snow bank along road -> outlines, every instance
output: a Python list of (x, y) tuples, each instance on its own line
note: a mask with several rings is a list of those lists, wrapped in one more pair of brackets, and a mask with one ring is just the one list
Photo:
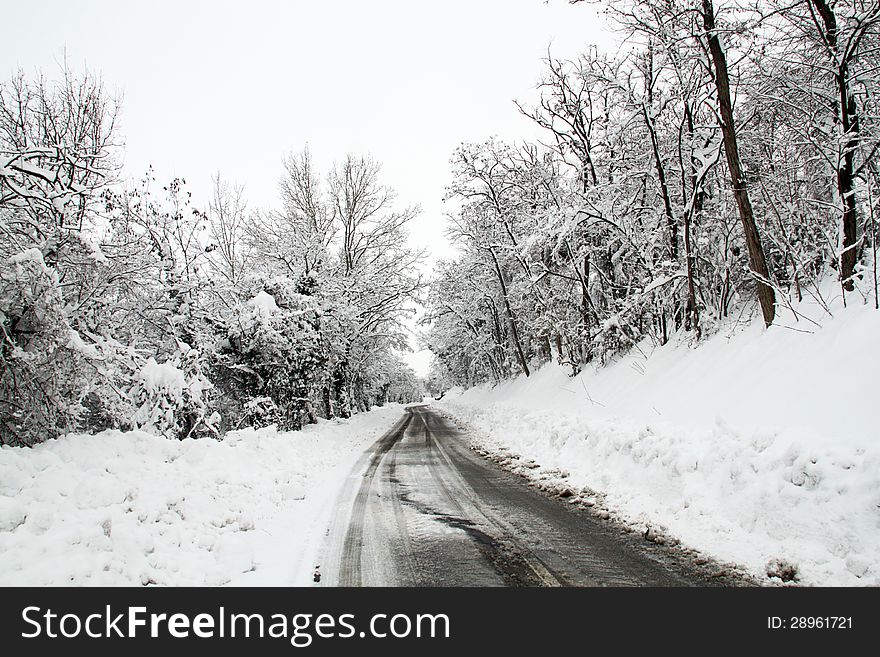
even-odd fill
[(530, 489), (522, 479), (480, 458), (467, 447), (467, 438), (427, 405), (408, 408), (403, 417), (361, 457), (344, 486), (336, 514), (330, 526), (322, 566), (322, 585), (361, 586), (511, 586), (702, 585), (722, 583), (668, 550), (623, 533), (583, 509), (575, 509)]

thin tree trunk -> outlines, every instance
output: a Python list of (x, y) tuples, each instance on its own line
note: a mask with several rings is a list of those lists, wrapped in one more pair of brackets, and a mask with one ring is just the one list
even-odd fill
[[(485, 299), (487, 309), (491, 314), (493, 321), (493, 329), (495, 340), (495, 346), (490, 353), (490, 357), (496, 365), (498, 372), (497, 378), (500, 380), (503, 376), (505, 369), (503, 366), (503, 357), (505, 353), (503, 347), (504, 337), (497, 309), (492, 298), (487, 296)], [(499, 349), (501, 358), (497, 358), (491, 353)], [(477, 335), (476, 329), (473, 334)]]
[(333, 413), (333, 409), (331, 399), (331, 388), (329, 383), (322, 386), (322, 400), (324, 408), (325, 414), (325, 419), (331, 419), (334, 417)]
[(662, 160), (656, 131), (652, 120), (648, 115), (648, 108), (643, 106), (643, 112), (651, 143), (664, 209), (669, 237), (670, 253), (674, 261), (678, 261), (678, 227), (674, 216), (670, 197), (665, 169)]
[(655, 166), (657, 174), (669, 235), (669, 241), (671, 257), (675, 262), (678, 258), (678, 227), (673, 213), (671, 200), (669, 192), (666, 173), (660, 150), (659, 141), (651, 112), (653, 105), (652, 81), (653, 75), (653, 44), (649, 44), (646, 63), (645, 80), (645, 90), (646, 98), (642, 105), (642, 113), (650, 138)]
[(493, 249), (490, 246), (489, 251), (492, 257), (496, 273), (499, 281), (511, 331), (511, 337), (514, 345), (516, 356), (522, 370), (526, 377), (530, 376), (530, 372), (521, 344), (514, 314), (509, 302), (507, 286), (502, 272), (496, 256)]
[(686, 330), (694, 329), (697, 340), (701, 338), (701, 330), (699, 322), (699, 311), (696, 300), (694, 273), (695, 263), (691, 238), (691, 227), (694, 218), (698, 217), (702, 211), (703, 200), (702, 187), (698, 180), (693, 157), (694, 129), (693, 115), (689, 103), (686, 102), (684, 109), (689, 141), (691, 145), (689, 160), (691, 196), (691, 201), (684, 217), (684, 234), (688, 295), (686, 309)]

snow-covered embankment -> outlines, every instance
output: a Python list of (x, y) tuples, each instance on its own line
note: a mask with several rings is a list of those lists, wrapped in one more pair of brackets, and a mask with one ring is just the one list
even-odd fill
[(734, 335), (718, 334), (696, 349), (672, 344), (643, 355), (635, 350), (606, 368), (591, 367), (572, 380), (562, 368), (548, 365), (530, 377), (497, 386), (451, 391), (438, 405), (475, 428), (478, 439), (488, 450), (508, 450), (539, 463), (544, 469), (523, 471), (554, 479), (553, 469), (569, 471), (568, 486), (585, 486), (605, 494), (598, 502), (619, 518), (640, 528), (651, 526), (719, 558), (741, 564), (765, 579), (768, 563), (778, 559), (796, 565), (799, 583), (818, 585), (880, 585), (880, 434), (877, 415), (880, 367), (880, 312), (866, 306), (841, 310), (835, 318), (820, 318), (821, 328), (803, 319), (791, 331), (784, 316), (768, 331), (757, 323)]
[(221, 585), (293, 585), (310, 583), (315, 558), (338, 491), (360, 453), (400, 417), (403, 406), (392, 404), (343, 421), (323, 421), (298, 432), (280, 433), (271, 428), (230, 432), (221, 442), (207, 439), (175, 441), (141, 432), (106, 431), (92, 436), (71, 435), (27, 449), (3, 447), (0, 456), (0, 585)]

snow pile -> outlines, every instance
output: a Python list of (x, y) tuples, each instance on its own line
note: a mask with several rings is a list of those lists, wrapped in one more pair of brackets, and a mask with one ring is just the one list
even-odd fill
[(256, 315), (262, 318), (269, 317), (280, 312), (279, 308), (274, 297), (261, 289), (254, 298), (249, 301), (247, 305), (254, 309)]
[[(158, 434), (175, 435), (181, 428), (177, 425), (188, 417), (204, 419), (206, 409), (204, 393), (213, 387), (209, 380), (197, 371), (188, 374), (179, 366), (182, 359), (193, 356), (196, 352), (178, 355), (174, 360), (159, 363), (151, 356), (136, 373), (129, 397), (135, 408), (132, 418), (132, 426)], [(208, 420), (204, 425), (213, 430), (212, 422)], [(181, 434), (181, 437), (189, 437), (189, 431)]]
[(303, 584), (310, 581), (315, 557), (336, 491), (361, 452), (402, 415), (402, 406), (392, 404), (344, 421), (323, 421), (297, 432), (279, 433), (273, 428), (232, 431), (221, 441), (208, 439), (173, 441), (141, 431), (106, 431), (96, 435), (70, 435), (29, 448), (0, 447), (0, 585), (138, 585)]
[(876, 415), (877, 375), (880, 371), (880, 313), (867, 306), (842, 310), (815, 325), (802, 317), (792, 331), (784, 317), (768, 331), (755, 324), (734, 335), (718, 334), (696, 349), (672, 344), (641, 354), (637, 350), (606, 368), (590, 368), (572, 380), (560, 367), (546, 366), (532, 376), (496, 386), (449, 392), (439, 405), (478, 428), (482, 446), (496, 452), (508, 449), (540, 463), (544, 470), (523, 469), (551, 481), (561, 468), (569, 473), (565, 484), (604, 492), (602, 501), (613, 514), (633, 524), (674, 535), (684, 543), (722, 559), (740, 563), (765, 579), (769, 563), (780, 562), (796, 565), (799, 583), (818, 585), (880, 585), (880, 447)]
[(160, 364), (151, 356), (137, 374), (136, 379), (141, 382), (146, 390), (152, 393), (163, 393), (174, 399), (180, 398), (186, 385), (185, 374), (171, 363), (164, 363)]

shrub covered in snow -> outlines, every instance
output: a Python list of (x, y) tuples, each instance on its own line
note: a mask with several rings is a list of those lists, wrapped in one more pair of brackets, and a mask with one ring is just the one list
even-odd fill
[(261, 285), (254, 296), (237, 306), (228, 321), (228, 332), (221, 358), (226, 368), (237, 373), (246, 383), (239, 388), (248, 393), (243, 402), (250, 420), (262, 423), (277, 420), (281, 428), (298, 428), (316, 416), (309, 398), (328, 361), (320, 330), (322, 313), (315, 298), (299, 293), (296, 282), (286, 278), (275, 278)]
[(198, 424), (203, 422), (207, 428), (211, 428), (210, 421), (204, 420), (207, 409), (206, 393), (213, 385), (201, 374), (189, 374), (179, 367), (179, 363), (172, 362), (158, 363), (150, 356), (135, 375), (135, 381), (129, 393), (135, 409), (131, 424), (138, 428), (144, 428), (162, 434), (189, 437)]
[(114, 388), (104, 357), (97, 348), (86, 345), (69, 321), (56, 272), (46, 265), (42, 253), (35, 247), (0, 261), (0, 330), (2, 334), (0, 351), (0, 444), (30, 445), (62, 432), (74, 430), (88, 423), (99, 428), (117, 413), (124, 402)]

